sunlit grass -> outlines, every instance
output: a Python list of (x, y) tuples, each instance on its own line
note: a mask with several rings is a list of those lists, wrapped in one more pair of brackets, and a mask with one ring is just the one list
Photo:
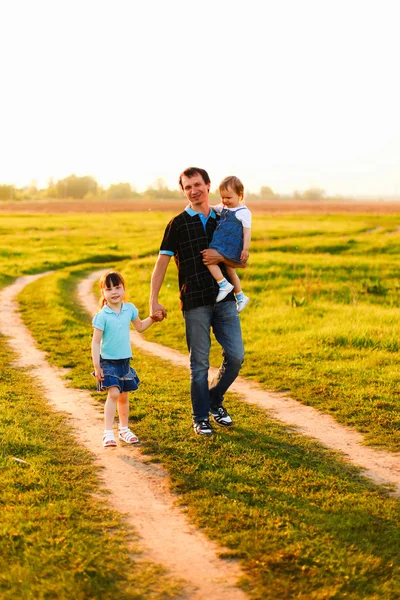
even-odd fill
[(143, 560), (136, 533), (127, 526), (121, 515), (107, 508), (104, 492), (99, 489), (99, 470), (93, 463), (93, 456), (76, 442), (65, 417), (50, 409), (36, 380), (24, 369), (15, 367), (13, 354), (8, 347), (5, 339), (1, 336), (0, 341), (0, 486), (1, 490), (0, 503), (0, 597), (4, 599), (21, 598), (32, 600), (39, 598), (112, 600), (117, 599), (141, 600), (147, 598), (162, 600), (176, 597), (180, 587), (165, 575), (163, 568)]
[[(380, 598), (395, 600), (400, 593), (400, 565), (398, 551), (400, 532), (398, 521), (399, 502), (361, 477), (356, 469), (343, 463), (335, 454), (324, 449), (308, 438), (292, 433), (274, 421), (263, 411), (243, 403), (233, 394), (228, 394), (227, 405), (237, 424), (232, 430), (216, 429), (214, 437), (206, 440), (194, 435), (191, 428), (188, 372), (134, 349), (134, 365), (143, 381), (139, 391), (132, 396), (130, 418), (133, 429), (140, 437), (144, 451), (165, 465), (171, 475), (172, 486), (179, 496), (179, 501), (194, 523), (214, 539), (228, 548), (228, 556), (240, 559), (246, 575), (243, 585), (253, 600), (269, 600), (297, 598), (304, 600), (348, 597), (357, 600)], [(47, 350), (49, 361), (66, 366), (62, 356), (68, 357), (70, 385), (95, 390), (91, 376), (90, 341), (91, 332), (90, 317), (82, 312), (76, 301), (75, 287), (79, 279), (93, 268), (88, 264), (83, 271), (81, 267), (71, 267), (28, 286), (20, 296), (23, 307), (23, 316), (41, 346)], [(139, 261), (140, 267), (129, 262), (119, 264), (129, 281), (130, 298), (147, 314), (140, 287), (145, 284), (152, 262), (146, 258)], [(170, 321), (149, 329), (165, 336), (172, 329)], [(35, 319), (39, 312), (46, 314), (46, 319)], [(171, 287), (166, 289), (172, 297), (175, 293)]]
[(101, 264), (110, 260), (119, 260), (123, 258), (134, 258), (158, 252), (160, 233), (165, 222), (165, 215), (160, 213), (121, 213), (115, 214), (111, 212), (102, 214), (21, 215), (11, 214), (2, 214), (0, 229), (0, 275), (16, 277), (21, 274), (30, 274), (58, 268), (72, 264), (80, 264), (88, 261)]
[[(249, 268), (240, 273), (244, 290), (251, 296), (251, 304), (241, 315), (246, 352), (242, 374), (256, 380), (269, 389), (286, 390), (295, 398), (332, 414), (341, 422), (352, 425), (364, 434), (367, 442), (399, 451), (400, 425), (398, 383), (396, 363), (399, 342), (400, 256), (396, 249), (400, 242), (399, 215), (256, 215), (254, 220), (252, 250)], [(171, 215), (166, 213), (109, 213), (84, 215), (1, 215), (0, 282), (7, 283), (17, 275), (90, 262), (103, 266), (109, 264), (122, 269), (127, 281), (130, 298), (139, 307), (141, 316), (147, 316), (150, 277), (164, 228)], [(146, 334), (149, 338), (186, 352), (183, 318), (179, 306), (176, 269), (172, 260), (159, 299), (168, 309), (168, 320), (160, 327), (154, 327)], [(211, 360), (216, 367), (220, 360), (219, 347), (214, 346)], [(62, 335), (59, 336), (60, 362), (69, 362), (62, 349)]]
[[(243, 404), (230, 393), (227, 402), (238, 425), (231, 431), (218, 430), (211, 440), (198, 439), (191, 431), (188, 373), (134, 350), (135, 364), (143, 382), (131, 405), (131, 421), (146, 451), (166, 465), (182, 503), (194, 521), (241, 559), (248, 578), (246, 585), (252, 598), (319, 600), (338, 598), (395, 600), (399, 596), (398, 517), (399, 504), (359, 477), (358, 472), (309, 440), (289, 433), (254, 407)], [(257, 247), (253, 251), (249, 268), (241, 274), (244, 288), (253, 299), (241, 317), (247, 353), (242, 373), (271, 389), (287, 389), (291, 395), (366, 433), (368, 441), (393, 450), (399, 447), (397, 373), (398, 294), (397, 290), (396, 217), (257, 217), (254, 229)], [(92, 221), (86, 233), (83, 216), (76, 221), (79, 262), (66, 237), (53, 266), (73, 265), (28, 287), (21, 296), (25, 320), (53, 363), (69, 367), (70, 385), (93, 390), (90, 355), (91, 319), (78, 307), (74, 290), (77, 280), (96, 268), (112, 264), (126, 275), (130, 299), (139, 307), (142, 316), (147, 316), (148, 286), (162, 232), (169, 214), (145, 216), (133, 224), (125, 224), (126, 215), (112, 216), (121, 233), (118, 241), (107, 238), (104, 214)], [(182, 315), (179, 311), (176, 269), (171, 263), (160, 299), (169, 309), (168, 321), (150, 329), (145, 336), (186, 352)], [(5, 258), (0, 264), (6, 282), (20, 273), (41, 271), (49, 239), (38, 243), (36, 255), (29, 254), (26, 234), (14, 263)], [(109, 260), (89, 265), (83, 264), (107, 241), (119, 247), (110, 250)], [(306, 240), (313, 242), (293, 252), (269, 249), (274, 235), (288, 247)], [(342, 234), (354, 238), (353, 251), (337, 240)], [(139, 247), (141, 259), (119, 261)], [(219, 349), (215, 346), (212, 353), (212, 364), (219, 365)], [(13, 248), (11, 233), (7, 246)], [(55, 223), (52, 216), (43, 223)], [(143, 235), (143, 223), (150, 224)]]
[[(400, 447), (399, 383), (397, 354), (400, 328), (398, 271), (395, 262), (374, 264), (368, 269), (368, 260), (353, 256), (350, 264), (341, 256), (326, 257), (307, 255), (307, 264), (292, 263), (293, 258), (280, 255), (280, 262), (270, 266), (270, 255), (266, 252), (256, 256), (248, 269), (241, 276), (243, 288), (252, 299), (250, 305), (241, 315), (246, 353), (242, 374), (257, 381), (269, 389), (279, 391), (284, 390), (298, 400), (333, 414), (340, 422), (353, 426), (365, 435), (366, 442), (398, 451)], [(176, 273), (173, 265), (169, 270), (160, 299), (168, 308), (169, 317), (165, 327), (150, 330), (147, 337), (186, 352), (184, 326), (177, 300)], [(135, 264), (129, 263), (125, 269), (129, 286), (134, 286), (138, 298), (146, 298), (149, 281), (137, 282)], [(212, 364), (218, 366), (220, 359), (220, 349), (215, 343), (212, 352)], [(364, 272), (364, 280), (356, 275)]]

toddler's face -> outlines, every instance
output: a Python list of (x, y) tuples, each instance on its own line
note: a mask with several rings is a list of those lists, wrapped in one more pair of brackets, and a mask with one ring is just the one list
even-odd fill
[(222, 190), (220, 193), (222, 203), (228, 208), (233, 208), (237, 207), (240, 203), (243, 197), (242, 195), (239, 196), (236, 192), (229, 188), (226, 190)]

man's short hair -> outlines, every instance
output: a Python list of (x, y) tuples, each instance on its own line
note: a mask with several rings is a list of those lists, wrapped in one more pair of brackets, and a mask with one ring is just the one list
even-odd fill
[(179, 185), (182, 190), (183, 190), (182, 179), (183, 175), (189, 178), (199, 175), (201, 176), (205, 184), (210, 184), (211, 182), (208, 173), (203, 169), (195, 167), (189, 167), (184, 170), (180, 175), (179, 180)]

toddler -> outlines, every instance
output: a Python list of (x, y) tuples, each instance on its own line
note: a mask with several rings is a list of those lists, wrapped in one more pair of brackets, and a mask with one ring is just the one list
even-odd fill
[[(234, 176), (229, 176), (222, 181), (219, 187), (221, 203), (212, 208), (221, 216), (209, 247), (218, 251), (223, 257), (238, 263), (246, 263), (248, 259), (251, 236), (251, 226), (252, 216), (250, 211), (244, 203), (244, 187), (240, 179)], [(234, 289), (237, 305), (237, 309), (239, 313), (246, 307), (250, 300), (241, 289), (240, 280), (234, 268), (226, 265), (226, 271), (231, 283), (226, 279), (218, 265), (209, 265), (208, 268), (219, 286), (219, 292), (215, 302), (220, 302)]]

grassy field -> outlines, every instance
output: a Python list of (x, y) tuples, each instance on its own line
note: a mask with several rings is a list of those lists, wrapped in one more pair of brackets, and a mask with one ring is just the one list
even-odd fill
[[(197, 438), (191, 433), (187, 373), (135, 351), (135, 364), (144, 383), (132, 404), (131, 419), (146, 451), (168, 468), (173, 485), (192, 519), (212, 537), (228, 547), (232, 556), (240, 557), (247, 577), (243, 584), (252, 599), (394, 599), (400, 597), (398, 502), (359, 476), (359, 472), (313, 442), (285, 430), (254, 407), (245, 406), (231, 393), (227, 401), (239, 424), (231, 431), (218, 431), (211, 441)], [(253, 301), (241, 316), (247, 353), (243, 374), (272, 389), (288, 390), (293, 397), (312, 405), (363, 432), (368, 442), (390, 450), (399, 450), (399, 406), (397, 360), (399, 287), (397, 278), (400, 249), (399, 215), (312, 216), (258, 215), (255, 224), (250, 267), (242, 274), (243, 286)], [(94, 390), (90, 373), (90, 319), (78, 307), (75, 294), (76, 281), (100, 266), (115, 265), (126, 277), (131, 297), (144, 317), (147, 313), (148, 282), (167, 214), (121, 215), (57, 216), (1, 215), (0, 280), (3, 286), (18, 275), (53, 269), (61, 270), (28, 286), (20, 296), (24, 319), (53, 363), (69, 368), (70, 386)], [(169, 308), (168, 321), (147, 331), (146, 336), (184, 351), (183, 322), (177, 304), (176, 270), (171, 264), (160, 301)], [(43, 417), (39, 414), (30, 417), (36, 440), (44, 435), (38, 425)], [(25, 437), (17, 455), (28, 460), (33, 452)], [(26, 554), (7, 553), (4, 566), (14, 561), (16, 569)], [(43, 497), (37, 496), (28, 504), (33, 511), (45, 510)], [(1, 456), (8, 469), (15, 469), (8, 456), (16, 451), (5, 446)], [(6, 543), (19, 520), (16, 516), (4, 530)], [(1, 410), (0, 425), (5, 430), (11, 421), (8, 412)], [(92, 597), (103, 598), (96, 574)], [(4, 480), (12, 491), (14, 472), (10, 470)], [(175, 585), (164, 580), (166, 599)], [(72, 524), (78, 539), (83, 535), (80, 523)], [(9, 395), (3, 392), (1, 405), (9, 409)], [(216, 366), (220, 360), (217, 346), (211, 358)], [(26, 435), (27, 424), (21, 420), (19, 436)], [(114, 578), (111, 570), (105, 573), (105, 580)], [(89, 494), (90, 484), (78, 493)], [(146, 223), (146, 238), (142, 235), (144, 219)], [(139, 597), (152, 598), (141, 590)]]
[(105, 492), (99, 488), (99, 473), (93, 462), (93, 456), (77, 444), (64, 417), (54, 413), (48, 406), (38, 385), (22, 368), (16, 368), (12, 363), (13, 358), (4, 338), (0, 336), (0, 464), (1, 509), (0, 528), (0, 598), (6, 600), (18, 597), (25, 600), (44, 599), (65, 600), (69, 599), (134, 600), (175, 598), (180, 589), (179, 585), (166, 575), (162, 567), (145, 561), (141, 556), (142, 551), (135, 532), (129, 529), (119, 514), (107, 508)]
[[(171, 474), (172, 487), (180, 496), (182, 504), (193, 520), (213, 538), (229, 548), (229, 556), (240, 557), (246, 574), (245, 587), (253, 599), (300, 598), (395, 598), (398, 592), (395, 573), (400, 566), (397, 559), (400, 531), (397, 518), (399, 503), (359, 476), (356, 469), (345, 465), (335, 454), (320, 448), (316, 443), (287, 431), (256, 408), (242, 405), (232, 394), (227, 401), (238, 423), (233, 431), (218, 430), (212, 440), (196, 439), (190, 428), (187, 373), (135, 350), (135, 365), (144, 383), (131, 405), (131, 421), (142, 442), (143, 451), (164, 464)], [(73, 387), (93, 390), (89, 349), (90, 333), (89, 318), (78, 309), (74, 289), (85, 272), (79, 265), (55, 273), (27, 287), (21, 296), (24, 318), (55, 364), (71, 369), (68, 376)], [(39, 311), (46, 316), (39, 323), (35, 318)]]
[[(250, 267), (241, 274), (243, 287), (253, 300), (241, 316), (247, 357), (241, 374), (258, 381), (268, 389), (285, 391), (302, 402), (334, 415), (338, 421), (352, 426), (365, 435), (366, 443), (396, 451), (400, 450), (399, 383), (398, 369), (400, 281), (399, 277), (400, 247), (399, 215), (259, 215), (255, 219)], [(0, 282), (6, 283), (21, 273), (32, 273), (87, 263), (118, 265), (119, 260), (129, 259), (123, 267), (132, 299), (146, 314), (149, 282), (164, 225), (171, 215), (167, 213), (117, 213), (119, 214), (30, 216), (9, 214), (2, 217), (0, 256)], [(178, 303), (176, 267), (171, 263), (160, 299), (168, 307), (169, 319), (162, 327), (150, 329), (148, 337), (186, 352), (184, 330)], [(219, 364), (219, 348), (215, 347), (212, 357), (214, 366)], [(142, 235), (144, 220), (146, 224), (146, 236)]]

